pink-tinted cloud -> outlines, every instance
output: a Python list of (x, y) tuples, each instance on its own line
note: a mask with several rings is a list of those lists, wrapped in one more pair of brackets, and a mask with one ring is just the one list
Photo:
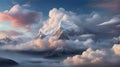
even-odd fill
[[(99, 50), (101, 49), (94, 50), (90, 48), (89, 48), (80, 55), (76, 55), (72, 57), (68, 57), (62, 62), (67, 65), (72, 65), (70, 66), (74, 65), (78, 65), (80, 67), (118, 67), (119, 65), (119, 63), (118, 63), (120, 60), (120, 45), (118, 44), (114, 44), (112, 48), (105, 50), (101, 50), (103, 49)], [(113, 66), (108, 66), (111, 65)], [(90, 66), (87, 66), (88, 65)]]
[(119, 12), (120, 10), (120, 0), (110, 0), (100, 3), (97, 4), (97, 7), (100, 7), (110, 9), (116, 12)]
[(19, 5), (15, 5), (9, 10), (5, 10), (7, 11), (0, 12), (0, 21), (10, 21), (12, 24), (12, 26), (17, 27), (29, 27), (33, 24), (39, 22), (40, 16), (41, 18), (41, 14), (42, 13), (31, 10), (29, 10), (24, 8)]
[(118, 28), (120, 28), (120, 24), (119, 24), (115, 26)]

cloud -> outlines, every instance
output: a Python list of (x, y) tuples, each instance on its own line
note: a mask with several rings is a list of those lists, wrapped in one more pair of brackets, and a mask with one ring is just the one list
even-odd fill
[(115, 36), (119, 36), (119, 30), (120, 32), (119, 28), (120, 20), (120, 16), (118, 15), (114, 16), (112, 16), (114, 17), (108, 20), (98, 24), (97, 26), (100, 28), (101, 26), (101, 30), (102, 29), (106, 30), (103, 32), (107, 32), (106, 33), (111, 35), (112, 37)]
[[(108, 34), (108, 32), (113, 31), (114, 32), (115, 27), (111, 27), (117, 24), (119, 24), (119, 16), (114, 17), (108, 21), (107, 20), (104, 16), (99, 15), (98, 13), (92, 12), (91, 14), (79, 15), (78, 15), (73, 12), (69, 11), (67, 11), (63, 8), (58, 8), (60, 9), (54, 8), (50, 10), (49, 14), (49, 18), (43, 22), (43, 27), (40, 28), (37, 38), (30, 41), (29, 41), (15, 45), (11, 44), (3, 45), (0, 46), (0, 50), (12, 50), (17, 51), (15, 50), (26, 51), (31, 51), (29, 50), (36, 51), (48, 51), (53, 49), (56, 50), (63, 52), (63, 53), (66, 52), (73, 54), (71, 53), (75, 51), (80, 51), (83, 49), (88, 49), (85, 51), (80, 55), (76, 55), (72, 57), (69, 57), (63, 61), (64, 64), (71, 65), (78, 65), (82, 66), (87, 65), (93, 65), (92, 67), (94, 67), (94, 65), (99, 66), (103, 67), (104, 65), (108, 66), (106, 65), (113, 64), (117, 64), (120, 60), (120, 45), (118, 44), (113, 44), (114, 41), (117, 42), (118, 38), (112, 39), (112, 36), (109, 40), (109, 38), (102, 38), (107, 36), (103, 34)], [(3, 11), (5, 12), (0, 13), (0, 20), (11, 21), (13, 26), (23, 27), (24, 26), (30, 25), (34, 23), (36, 23), (36, 18), (38, 18), (39, 17), (37, 12), (29, 10), (24, 9), (18, 5), (16, 5), (13, 7), (8, 11)], [(5, 32), (1, 31), (9, 35), (23, 35), (19, 33), (14, 31), (9, 31)], [(68, 39), (62, 39), (58, 38), (61, 36), (65, 37), (66, 36), (70, 38)], [(113, 25), (109, 27), (106, 26), (110, 24), (110, 25)], [(31, 18), (31, 15), (32, 15), (33, 18)], [(101, 27), (103, 24), (103, 28)], [(64, 36), (61, 34), (65, 34)], [(103, 22), (105, 23), (100, 23)], [(29, 15), (30, 17), (28, 17)], [(100, 26), (97, 26), (98, 25)]]
[[(89, 14), (77, 14), (73, 12), (69, 11), (67, 11), (63, 8), (58, 8), (60, 9), (54, 8), (50, 10), (49, 13), (49, 18), (43, 22), (43, 24), (44, 22), (43, 27), (40, 28), (39, 32), (38, 37), (49, 37), (54, 35), (58, 30), (63, 30), (59, 33), (61, 33), (61, 32), (66, 34), (66, 36), (70, 34), (74, 35), (79, 34), (87, 34), (85, 33), (90, 34), (101, 35), (102, 32), (102, 36), (104, 34), (108, 34), (109, 29), (104, 27), (105, 29), (102, 28), (96, 25), (100, 24), (100, 23), (105, 21), (109, 19), (104, 16), (101, 16), (101, 15), (95, 12), (93, 12)], [(99, 31), (100, 30), (102, 31)]]
[[(45, 21), (43, 26), (44, 27), (40, 28), (39, 33), (38, 39), (37, 37), (36, 39), (32, 41), (33, 43), (31, 44), (34, 44), (29, 48), (32, 49), (33, 47), (33, 50), (44, 50), (53, 49), (53, 48), (56, 49), (61, 49), (59, 50), (66, 49), (70, 50), (72, 49), (77, 50), (83, 48), (85, 48), (85, 46), (89, 46), (84, 44), (92, 44), (92, 42), (94, 42), (91, 38), (94, 36), (90, 34), (88, 34), (81, 36), (80, 37), (80, 38), (84, 38), (84, 41), (79, 40), (79, 38), (74, 39), (74, 34), (75, 36), (77, 32), (78, 34), (81, 33), (81, 27), (78, 27), (79, 17), (80, 19), (79, 15), (77, 15), (74, 13), (70, 11), (66, 11), (66, 10), (62, 8), (58, 9), (54, 8), (51, 10), (50, 10), (49, 14), (49, 18)], [(67, 40), (63, 40), (58, 38), (61, 36), (63, 36), (62, 33), (65, 34), (69, 34), (69, 35), (65, 35), (69, 37), (70, 34), (72, 37), (73, 35), (73, 39)], [(22, 46), (23, 47), (23, 51), (26, 46), (27, 48), (27, 44), (25, 45), (19, 44), (21, 45), (17, 45), (20, 46), (22, 50)], [(1, 46), (5, 48), (3, 49), (9, 49), (9, 46), (7, 45), (8, 46), (4, 45), (6, 46)], [(11, 49), (16, 49), (17, 47), (12, 45), (13, 48)], [(37, 49), (34, 49), (33, 45), (38, 47), (35, 48)], [(40, 37), (46, 37), (44, 38), (39, 38)], [(25, 50), (29, 50), (28, 48)], [(29, 43), (30, 45), (31, 43), (31, 42)], [(89, 38), (91, 39), (86, 39)], [(88, 43), (85, 43), (86, 42)]]
[[(69, 65), (74, 67), (75, 64), (75, 66), (77, 65), (83, 67), (110, 67), (119, 67), (118, 61), (119, 62), (120, 60), (119, 45), (115, 45), (113, 44), (115, 40), (115, 44), (116, 43), (118, 39), (116, 38), (112, 39), (112, 36), (109, 40), (109, 38), (104, 38), (102, 37), (106, 37), (105, 33), (109, 31), (109, 29), (108, 28), (106, 32), (106, 25), (104, 25), (105, 27), (100, 30), (101, 26), (96, 26), (99, 24), (103, 21), (106, 21), (106, 18), (102, 17), (97, 13), (94, 12), (90, 14), (86, 15), (78, 15), (72, 12), (66, 10), (62, 8), (58, 9), (54, 8), (49, 12), (49, 18), (43, 22), (43, 27), (40, 28), (38, 38), (35, 39), (28, 42), (29, 41), (22, 43), (16, 45), (10, 44), (0, 46), (0, 50), (4, 50), (23, 51), (37, 51), (41, 52), (41, 51), (45, 52), (46, 50), (46, 53), (52, 50), (53, 52), (61, 55), (65, 55), (66, 52), (67, 54), (68, 55), (73, 54), (76, 56), (71, 57), (67, 57), (62, 63), (66, 64), (64, 65)], [(64, 35), (69, 37), (69, 39), (59, 39), (60, 36), (63, 36), (62, 33), (68, 34), (69, 33), (71, 35)], [(110, 28), (111, 30), (116, 29), (114, 28)], [(87, 50), (82, 52), (83, 48), (84, 50), (87, 49)], [(82, 53), (81, 55), (76, 55), (78, 54)], [(97, 30), (100, 31), (102, 32), (98, 32), (97, 32)], [(99, 34), (100, 34), (102, 35), (100, 37)], [(51, 52), (50, 55), (52, 54)], [(102, 34), (100, 33), (104, 33)]]
[[(99, 36), (99, 33), (104, 37), (104, 32), (103, 32), (105, 29), (101, 29), (101, 33), (99, 32), (96, 33), (96, 31), (98, 31), (99, 29), (96, 25), (98, 25), (100, 22), (99, 20), (103, 18), (98, 13), (92, 12), (90, 15), (89, 14), (88, 15), (85, 14), (85, 15), (78, 15), (73, 12), (70, 11), (67, 11), (65, 9), (61, 8), (58, 9), (56, 8), (51, 9), (49, 13), (49, 18), (43, 22), (44, 24), (43, 24), (43, 27), (41, 27), (38, 34), (38, 36), (36, 37), (37, 38), (32, 41), (33, 43), (32, 44), (34, 44), (34, 46), (39, 46), (36, 49), (34, 49), (33, 45), (31, 46), (31, 49), (32, 49), (32, 46), (34, 50), (61, 49), (66, 49), (66, 48), (71, 50), (71, 49), (74, 49), (75, 50), (85, 49), (90, 47), (90, 48), (108, 48), (109, 46), (112, 46), (111, 40), (107, 39), (106, 40), (100, 40), (102, 37), (100, 36), (100, 38), (99, 39), (96, 38)], [(28, 46), (23, 45), (23, 48)], [(59, 37), (61, 37), (62, 36), (63, 38), (60, 39)], [(68, 37), (68, 39), (65, 39), (65, 37)], [(22, 47), (22, 45), (21, 44), (17, 46), (21, 46)], [(17, 48), (15, 47), (11, 49)], [(103, 17), (104, 18), (103, 21), (105, 18)], [(102, 35), (101, 33), (103, 33)], [(30, 42), (30, 44), (32, 43)], [(105, 33), (106, 33), (106, 30)], [(103, 46), (104, 45), (104, 47)]]
[(17, 50), (24, 51), (22, 50), (30, 51), (28, 50), (40, 51), (44, 51), (54, 49), (58, 50), (57, 49), (59, 49), (59, 50), (70, 49), (68, 50), (72, 49), (76, 50), (81, 48), (83, 47), (79, 47), (77, 46), (81, 46), (77, 44), (77, 41), (67, 41), (59, 40), (52, 38), (48, 38), (50, 39), (39, 39), (33, 40), (29, 42), (21, 44), (15, 45), (4, 45), (0, 47), (0, 49), (5, 50)]
[(94, 12), (90, 14), (90, 17), (89, 15), (87, 19), (86, 17), (86, 21), (89, 22), (93, 22), (99, 20), (101, 17), (98, 13)]
[[(85, 36), (87, 35), (83, 36), (83, 35), (79, 37), (81, 38), (80, 40), (78, 36), (78, 38), (71, 40), (73, 39), (67, 40), (61, 39), (57, 39), (57, 38), (53, 36), (54, 37), (45, 38), (41, 39), (37, 38), (39, 39), (35, 39), (29, 42), (21, 44), (13, 45), (5, 45), (1, 46), (0, 49), (5, 50), (20, 50), (21, 49), (21, 51), (25, 50), (30, 51), (28, 50), (43, 51), (49, 50), (56, 49), (54, 50), (64, 51), (73, 52), (73, 50), (77, 51), (78, 50), (85, 49), (89, 47), (94, 48), (99, 48), (97, 47), (101, 48), (99, 44), (95, 43), (94, 39), (93, 41), (91, 34), (89, 37), (89, 35)], [(10, 46), (11, 46), (13, 47), (11, 48)], [(20, 48), (20, 49), (18, 48), (19, 46)], [(96, 46), (94, 45), (97, 44)], [(23, 49), (26, 48), (28, 49)], [(29, 44), (29, 48), (28, 46)]]
[(120, 0), (105, 0), (107, 1), (103, 0), (102, 1), (102, 2), (97, 3), (96, 6), (99, 7), (106, 8), (118, 13), (119, 13), (120, 9), (120, 6), (119, 8), (120, 4), (119, 5), (120, 1)]
[(42, 34), (50, 36), (54, 35), (56, 32), (57, 31), (60, 29), (62, 29), (62, 31), (69, 30), (78, 31), (79, 27), (75, 24), (76, 19), (78, 18), (76, 14), (75, 16), (75, 14), (71, 12), (65, 11), (65, 9), (61, 8), (58, 9), (54, 8), (53, 9), (49, 11), (49, 17), (44, 23), (43, 27), (41, 29), (40, 27), (39, 34), (43, 33)]
[(11, 39), (22, 38), (24, 39), (25, 34), (22, 32), (17, 31), (13, 30), (8, 30), (4, 31), (0, 31), (0, 38), (2, 39), (8, 37), (13, 38)]
[[(103, 40), (99, 41), (99, 40), (97, 41), (96, 39), (96, 41), (91, 38), (93, 37), (88, 38), (84, 37), (79, 37), (82, 39), (77, 38), (74, 40), (68, 40), (56, 39), (55, 37), (51, 37), (49, 38), (39, 39), (35, 39), (29, 42), (15, 45), (10, 45), (10, 44), (8, 45), (4, 45), (0, 46), (0, 49), (5, 50), (17, 50), (24, 51), (22, 50), (30, 51), (28, 50), (39, 51), (45, 51), (54, 49), (55, 50), (66, 52), (66, 51), (70, 53), (74, 51), (76, 51), (89, 48), (96, 49), (102, 49), (100, 48), (105, 49), (110, 47), (114, 44), (110, 43), (113, 41), (109, 40)], [(11, 46), (13, 47), (11, 48), (10, 46)], [(20, 46), (20, 50), (19, 48)]]
[(0, 34), (4, 34), (8, 36), (12, 36), (23, 35), (23, 33), (22, 32), (18, 32), (13, 30), (9, 30), (7, 31), (0, 31)]
[(116, 55), (120, 56), (120, 45), (114, 45), (112, 48)]
[(14, 0), (11, 0), (12, 4), (16, 4), (18, 3)]
[(110, 25), (119, 24), (120, 22), (120, 16), (116, 16), (111, 19), (107, 21), (100, 24), (99, 25), (99, 26), (106, 25)]
[[(29, 45), (29, 46), (30, 47), (25, 50), (29, 50), (29, 48), (35, 50), (39, 50), (39, 51), (43, 50), (54, 49), (58, 49), (62, 50), (66, 49), (71, 51), (72, 49), (77, 50), (89, 48), (95, 49), (99, 48), (108, 48), (112, 46), (113, 45), (112, 41), (112, 37), (111, 39), (105, 39), (102, 37), (107, 37), (103, 35), (108, 33), (105, 33), (109, 31), (108, 29), (107, 31), (104, 29), (100, 29), (101, 27), (96, 26), (96, 25), (100, 24), (101, 21), (100, 20), (104, 21), (106, 19), (97, 13), (96, 12), (92, 12), (89, 16), (89, 14), (82, 15), (78, 15), (73, 12), (69, 11), (64, 10), (66, 9), (61, 8), (57, 9), (58, 8), (54, 8), (49, 11), (49, 18), (43, 22), (43, 28), (42, 26), (39, 30), (38, 36), (32, 41), (33, 43), (30, 42), (29, 44), (32, 44), (32, 46)], [(27, 48), (28, 42), (25, 46), (25, 42), (24, 45), (20, 44), (16, 45), (21, 47), (21, 51), (23, 46), (23, 51), (26, 46)], [(4, 49), (9, 49), (8, 45), (6, 46), (5, 44)], [(15, 48), (11, 48), (17, 50), (16, 47), (17, 46), (11, 45)], [(100, 30), (102, 31), (100, 32), (96, 32)], [(68, 39), (65, 39), (65, 37), (68, 37)], [(63, 38), (60, 39), (61, 35)], [(100, 36), (99, 36), (100, 34), (102, 35)], [(34, 45), (35, 47), (35, 48), (33, 47)], [(104, 33), (102, 34), (100, 33)], [(99, 37), (101, 38), (98, 38)]]
[(32, 49), (33, 50), (37, 48), (38, 47), (33, 44), (34, 43), (28, 42), (22, 43), (24, 42), (18, 44), (16, 45), (15, 45), (11, 44), (13, 45), (9, 44), (8, 46), (8, 44), (1, 46), (0, 50), (9, 50), (20, 51), (24, 51), (27, 50), (25, 51), (30, 50)]
[(106, 66), (110, 66), (111, 67), (112, 64), (114, 66), (112, 67), (116, 66), (118, 65), (119, 67), (118, 63), (117, 65), (115, 64), (117, 63), (120, 61), (120, 57), (119, 53), (115, 53), (120, 51), (119, 50), (118, 48), (120, 48), (120, 47), (119, 43), (118, 45), (114, 45), (112, 48), (112, 49), (101, 50), (103, 49), (99, 50), (101, 49), (93, 50), (90, 48), (89, 48), (80, 55), (76, 55), (72, 57), (66, 57), (68, 58), (64, 60), (63, 63), (69, 65), (76, 65), (86, 67), (88, 66), (86, 65), (90, 66), (91, 66), (91, 65), (96, 67), (100, 65), (100, 66), (105, 67)]
[(31, 10), (26, 9), (17, 4), (18, 5), (14, 5), (10, 10), (6, 10), (2, 12), (0, 12), (0, 21), (10, 21), (12, 24), (12, 26), (17, 27), (29, 27), (33, 24), (39, 22), (40, 16), (41, 18), (41, 14), (42, 13)]
[[(25, 43), (31, 40), (32, 38), (27, 36), (22, 32), (17, 31), (13, 30), (7, 30), (5, 31), (0, 31), (0, 46), (3, 46), (1, 45), (5, 46), (6, 44), (6, 47), (10, 47), (8, 45), (14, 46), (20, 44)], [(27, 47), (27, 46), (26, 45), (26, 47)]]
[(27, 3), (21, 6), (25, 7), (30, 7), (30, 5), (31, 4)]

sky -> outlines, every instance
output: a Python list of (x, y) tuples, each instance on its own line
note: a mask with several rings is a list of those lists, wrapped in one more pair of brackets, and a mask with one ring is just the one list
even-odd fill
[[(83, 22), (81, 25), (83, 24), (84, 28), (89, 30), (84, 32), (92, 33), (91, 32), (103, 37), (107, 35), (111, 36), (111, 34), (107, 34), (112, 32), (112, 36), (118, 36), (119, 32), (120, 32), (119, 27), (119, 19), (120, 18), (115, 16), (118, 16), (120, 12), (119, 5), (120, 0), (73, 0), (53, 0), (0, 0), (0, 12), (1, 13), (0, 20), (0, 31), (7, 31), (11, 30), (24, 33), (24, 34), (29, 33), (29, 37), (32, 36), (38, 32), (39, 28), (41, 28), (44, 23), (49, 17), (50, 10), (54, 9), (52, 8), (58, 8), (56, 9), (62, 8), (66, 10), (64, 11), (72, 12), (76, 14), (76, 16), (79, 16), (80, 21), (79, 21), (80, 23)], [(113, 18), (113, 24), (103, 26), (105, 25), (103, 24), (99, 24), (105, 22), (110, 21), (111, 24), (112, 20)], [(6, 18), (5, 14), (3, 17), (4, 12), (6, 12), (8, 16), (8, 17), (10, 16), (11, 18)], [(93, 18), (93, 20), (90, 20), (86, 21), (87, 18)], [(26, 15), (24, 15), (24, 12), (26, 12)], [(114, 24), (114, 20), (115, 18), (115, 22)], [(117, 18), (117, 22), (116, 19), (116, 17)], [(33, 32), (35, 33), (30, 33)], [(116, 32), (118, 33), (113, 33)], [(107, 23), (109, 24), (109, 22)], [(21, 17), (23, 18), (20, 18)], [(85, 19), (82, 19), (83, 18)], [(94, 29), (95, 28), (97, 29)], [(99, 31), (100, 30), (102, 31)]]
[[(101, 4), (105, 2), (108, 3), (106, 2), (110, 0), (101, 0), (102, 1), (96, 0), (89, 0), (91, 1), (85, 0), (74, 0), (76, 1), (68, 0), (63, 0), (65, 1), (61, 0), (3, 0), (5, 1), (1, 0), (0, 4), (1, 8), (0, 11), (6, 10), (7, 9), (11, 9), (9, 8), (16, 4), (24, 5), (25, 4), (29, 4), (30, 8), (29, 6), (29, 9), (33, 9), (34, 10), (43, 12), (46, 16), (47, 15), (50, 9), (55, 8), (61, 8), (61, 7), (66, 9), (67, 10), (68, 10), (80, 13), (81, 12), (85, 13), (89, 13), (93, 11), (104, 12), (109, 10), (110, 9), (106, 9), (102, 7), (102, 6), (98, 8), (97, 6), (96, 8), (96, 4), (98, 7), (100, 3)], [(107, 7), (110, 8), (112, 9), (112, 6), (109, 6), (111, 7)], [(114, 0), (111, 0), (112, 1)]]
[[(18, 32), (21, 32), (25, 34), (26, 32), (29, 33), (29, 37), (33, 35), (31, 34), (35, 34), (37, 33), (39, 28), (44, 24), (43, 22), (47, 20), (49, 17), (49, 12), (54, 8), (58, 8), (56, 9), (62, 8), (66, 10), (74, 13), (79, 16), (80, 16), (84, 19), (83, 21), (80, 17), (79, 19), (81, 19), (80, 22), (84, 22), (85, 23), (81, 23), (87, 27), (84, 28), (88, 29), (90, 27), (90, 32), (94, 33), (101, 36), (102, 34), (102, 36), (106, 35), (110, 35), (111, 37), (111, 34), (105, 34), (107, 33), (111, 33), (115, 36), (117, 35), (118, 37), (119, 27), (119, 18), (120, 17), (115, 17), (119, 15), (119, 0), (86, 0), (74, 0), (76, 1), (70, 0), (37, 0), (1, 0), (0, 3), (0, 10), (1, 16), (0, 17), (4, 17), (2, 15), (4, 12), (7, 12), (7, 15), (11, 15), (12, 13), (12, 19), (8, 18), (1, 18), (0, 21), (0, 31), (4, 31), (13, 30), (15, 31), (22, 30)], [(98, 18), (94, 20), (91, 22), (97, 22), (89, 25), (87, 21), (85, 21), (85, 18), (89, 18), (92, 17), (94, 19), (94, 14), (96, 14), (95, 18)], [(111, 21), (113, 24), (108, 25), (100, 24), (99, 26), (99, 23), (108, 22), (106, 21)], [(24, 13), (20, 12), (22, 13), (18, 12), (22, 10), (23, 12), (28, 11), (27, 15), (25, 16), (24, 17)], [(31, 13), (35, 16), (27, 18)], [(16, 18), (16, 16), (19, 16), (24, 18)], [(99, 29), (94, 29), (94, 27), (98, 28)], [(18, 15), (18, 14), (22, 14), (23, 15)], [(115, 19), (115, 23), (114, 23), (114, 19)], [(92, 24), (93, 26), (92, 28), (91, 26)], [(97, 30), (101, 30), (101, 32), (99, 31)], [(33, 32), (34, 30), (34, 33), (30, 33)], [(118, 19), (117, 21), (116, 18)], [(32, 19), (34, 20), (29, 20)], [(113, 23), (112, 21), (113, 18)], [(16, 12), (15, 10), (16, 8)], [(109, 24), (109, 22), (107, 23)], [(104, 31), (103, 29), (104, 27)], [(19, 6), (16, 6), (17, 5)]]

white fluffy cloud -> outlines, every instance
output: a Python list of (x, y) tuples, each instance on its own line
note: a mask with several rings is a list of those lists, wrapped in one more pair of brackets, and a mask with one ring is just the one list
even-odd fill
[[(57, 31), (60, 29), (62, 29), (62, 31), (68, 30), (72, 30), (76, 31), (81, 30), (79, 28), (75, 23), (75, 22), (78, 18), (76, 14), (75, 16), (75, 14), (71, 12), (65, 11), (66, 10), (62, 8), (58, 9), (54, 8), (53, 9), (49, 11), (49, 17), (44, 23), (43, 27), (41, 28), (40, 28), (39, 32), (42, 32), (43, 34), (49, 36), (53, 36), (56, 32)], [(40, 34), (42, 33), (38, 33)]]
[[(118, 44), (113, 45), (114, 40), (116, 42), (118, 40), (117, 38), (112, 39), (104, 39), (102, 37), (100, 39), (98, 39), (96, 37), (98, 37), (99, 34), (98, 32), (96, 33), (96, 30), (99, 30), (96, 25), (98, 25), (100, 22), (96, 22), (99, 21), (101, 19), (101, 16), (98, 14), (97, 13), (93, 13), (89, 15), (84, 15), (84, 16), (77, 15), (74, 13), (69, 11), (66, 11), (63, 8), (58, 9), (54, 8), (49, 12), (49, 18), (45, 22), (43, 22), (44, 24), (42, 28), (39, 29), (39, 37), (29, 42), (26, 43), (18, 44), (17, 45), (9, 44), (8, 45), (2, 45), (2, 46), (0, 46), (0, 50), (20, 50), (20, 51), (29, 51), (32, 50), (32, 51), (49, 51), (49, 50), (53, 50), (53, 49), (57, 51), (61, 51), (64, 52), (64, 51), (69, 53), (71, 52), (72, 53), (73, 51), (77, 51), (78, 53), (75, 54), (78, 54), (79, 49), (81, 51), (81, 49), (88, 49), (82, 53), (81, 55), (76, 55), (72, 57), (68, 57), (63, 61), (64, 64), (66, 64), (66, 65), (78, 65), (84, 67), (84, 65), (88, 65), (88, 66), (85, 66), (85, 67), (90, 67), (89, 65), (92, 65), (91, 67), (96, 67), (100, 65), (101, 67), (108, 67), (108, 66), (112, 66), (113, 63), (113, 67), (117, 67), (117, 66), (114, 66), (116, 64), (119, 66), (118, 62), (120, 61), (120, 45)], [(75, 32), (75, 34), (77, 33), (77, 35), (69, 36), (69, 39), (65, 40), (64, 39), (58, 39), (60, 35), (60, 37), (64, 30), (65, 32), (68, 32), (68, 29), (70, 31), (72, 30), (72, 32), (69, 33), (73, 33), (74, 31), (79, 31), (79, 33)], [(45, 38), (40, 38), (40, 37), (45, 37)], [(105, 30), (105, 29), (101, 30), (103, 32), (103, 30)], [(91, 33), (91, 29), (93, 33)], [(57, 37), (53, 36), (56, 35)], [(106, 31), (105, 32), (106, 33)]]
[(111, 48), (113, 49), (99, 50), (101, 49), (97, 50), (93, 50), (90, 48), (89, 48), (80, 55), (76, 55), (72, 57), (66, 57), (68, 58), (64, 60), (63, 63), (69, 65), (82, 65), (80, 66), (85, 65), (96, 65), (100, 64), (101, 65), (105, 65), (109, 63), (114, 64), (114, 63), (118, 63), (120, 60), (120, 51), (119, 53), (120, 49), (119, 50), (120, 46), (119, 44), (116, 45), (115, 45)]
[[(109, 40), (96, 41), (92, 39), (98, 34), (89, 34), (88, 30), (87, 30), (83, 28), (94, 29), (92, 30), (96, 29), (97, 31), (96, 25), (100, 22), (96, 22), (102, 17), (100, 15), (94, 12), (89, 15), (78, 15), (70, 11), (66, 11), (66, 10), (62, 8), (58, 9), (54, 8), (51, 10), (50, 10), (49, 14), (49, 18), (44, 22), (43, 22), (44, 24), (42, 28), (40, 28), (39, 33), (40, 38), (41, 36), (45, 37), (47, 37), (42, 39), (38, 38), (32, 41), (33, 46), (31, 46), (30, 50), (34, 46), (37, 46), (36, 50), (45, 50), (53, 48), (64, 48), (62, 49), (67, 48), (77, 49), (86, 48), (103, 48), (104, 45), (104, 48), (108, 47), (108, 45), (111, 46), (111, 41)], [(59, 40), (58, 37), (63, 35), (60, 34), (64, 32), (62, 31), (68, 32), (68, 30), (72, 30), (71, 34), (74, 34), (72, 33), (76, 34), (77, 33), (73, 31), (79, 31), (79, 34), (78, 32), (76, 36), (72, 35), (71, 37), (67, 35), (65, 35), (69, 37), (69, 40), (61, 40), (63, 39)], [(21, 48), (23, 47), (24, 48), (28, 46), (24, 45), (20, 44), (21, 45), (17, 45), (21, 47)], [(20, 10), (16, 10), (13, 12), (17, 12)], [(4, 47), (4, 49), (8, 49), (10, 48)], [(54, 37), (54, 35), (57, 35), (57, 37)], [(14, 47), (14, 44), (13, 47), (15, 48), (12, 49), (16, 48), (16, 46)], [(29, 50), (28, 48), (25, 50)], [(23, 14), (25, 12), (24, 10)], [(15, 5), (18, 6), (20, 5)], [(85, 31), (87, 32), (82, 32)], [(86, 33), (88, 34), (83, 34)], [(59, 30), (60, 28), (60, 32)], [(95, 22), (97, 23), (94, 23)], [(31, 45), (31, 42), (30, 43)]]

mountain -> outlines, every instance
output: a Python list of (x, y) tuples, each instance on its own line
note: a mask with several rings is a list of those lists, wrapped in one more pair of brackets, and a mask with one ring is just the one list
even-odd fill
[(76, 31), (73, 29), (64, 29), (64, 27), (60, 26), (55, 30), (51, 32), (53, 33), (47, 34), (45, 34), (49, 32), (49, 30), (46, 32), (41, 31), (41, 28), (36, 38), (40, 38), (43, 39), (43, 38), (56, 37), (57, 39), (68, 40), (69, 40), (71, 36), (78, 35), (80, 34), (80, 31)]
[(17, 42), (11, 38), (7, 36), (1, 39), (0, 40), (0, 44), (3, 44), (1, 45), (6, 44), (14, 44), (12, 43), (16, 44)]
[(10, 44), (14, 45), (22, 43), (24, 43), (30, 40), (30, 38), (25, 38), (21, 37), (17, 38), (13, 38), (8, 36), (5, 37), (0, 39), (0, 45), (6, 45)]
[(0, 58), (0, 66), (3, 66), (1, 67), (6, 66), (17, 65), (18, 63), (13, 60), (5, 58)]

